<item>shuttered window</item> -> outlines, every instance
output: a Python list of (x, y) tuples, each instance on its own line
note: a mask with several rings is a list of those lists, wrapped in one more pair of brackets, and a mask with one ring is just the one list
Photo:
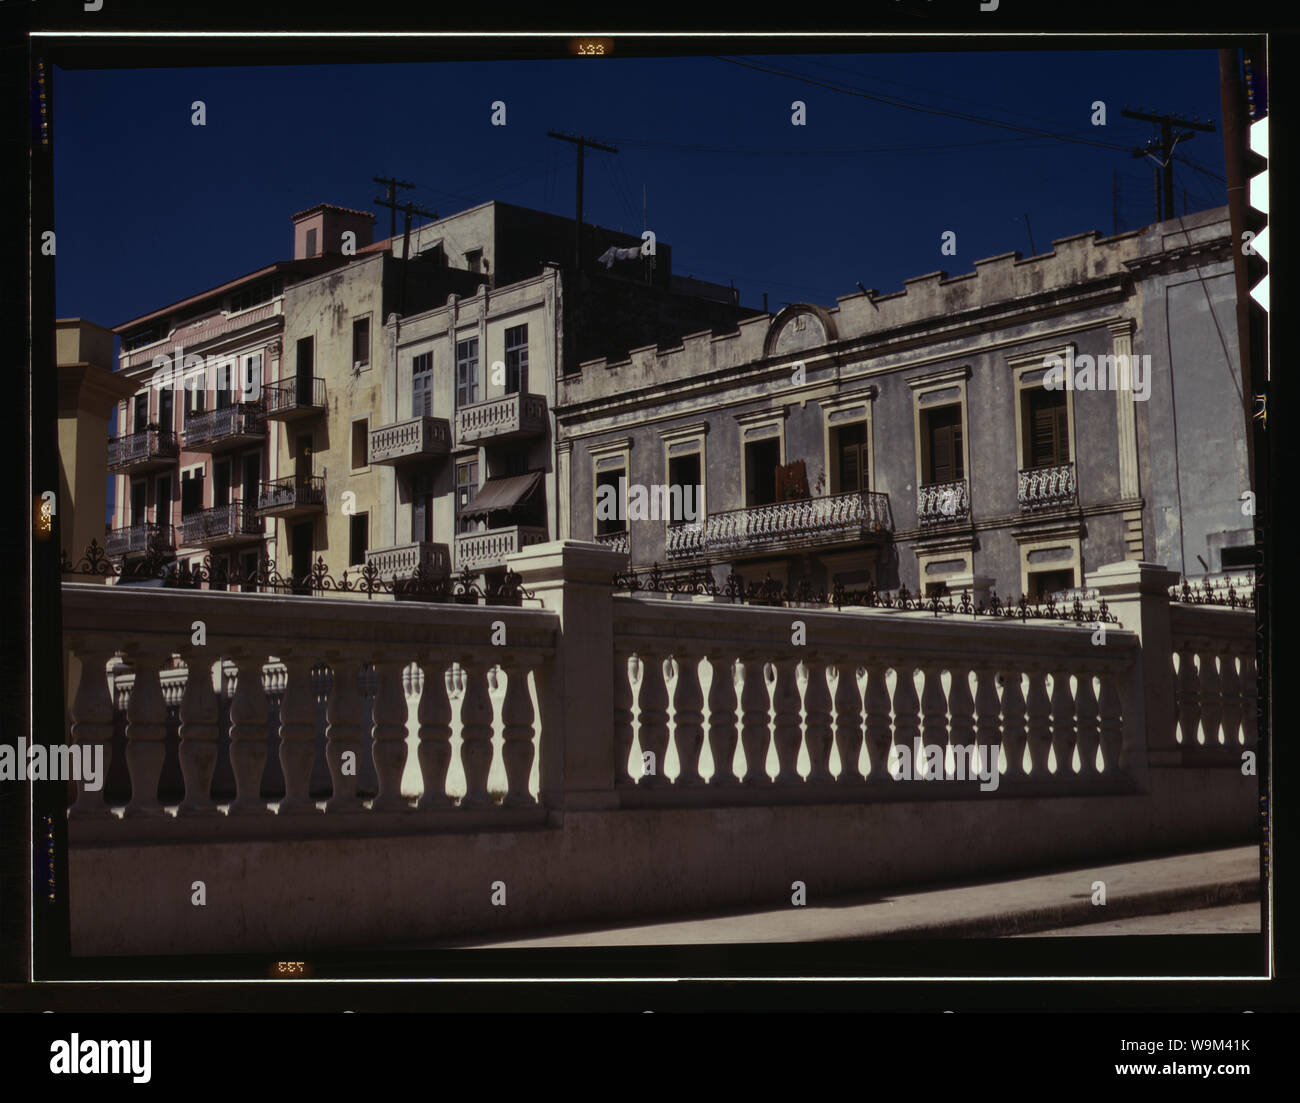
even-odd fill
[(1067, 396), (1063, 391), (1047, 391), (1041, 387), (1027, 392), (1026, 430), (1027, 436), (1026, 449), (1027, 467), (1032, 468), (1070, 463)]
[(954, 405), (925, 412), (928, 449), (928, 465), (924, 473), (926, 485), (954, 482), (964, 478), (961, 407)]
[(412, 358), (412, 417), (432, 416), (433, 381), (432, 364), (433, 358), (432, 353), (425, 353)]

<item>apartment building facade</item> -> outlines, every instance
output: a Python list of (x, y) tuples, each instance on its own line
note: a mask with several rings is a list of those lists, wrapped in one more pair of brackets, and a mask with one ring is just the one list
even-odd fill
[[(647, 345), (622, 358), (594, 357), (561, 379), (558, 393), (559, 451), (570, 471), (567, 535), (628, 550), (633, 565), (793, 582), (934, 592), (1041, 596), (1082, 586), (1085, 571), (1123, 559), (1156, 561), (1191, 575), (1249, 567), (1254, 521), (1241, 507), (1249, 484), (1236, 338), (1231, 243), (1226, 208), (1104, 239), (1092, 232), (1054, 242), (1052, 253), (1024, 259), (1013, 253), (976, 262), (974, 272), (950, 278), (942, 271), (908, 280), (900, 293), (843, 296), (832, 309), (805, 303), (740, 322), (734, 332), (697, 331), (672, 348)], [(627, 487), (677, 487), (701, 485), (704, 516), (694, 523), (621, 500), (617, 517), (597, 505)]]

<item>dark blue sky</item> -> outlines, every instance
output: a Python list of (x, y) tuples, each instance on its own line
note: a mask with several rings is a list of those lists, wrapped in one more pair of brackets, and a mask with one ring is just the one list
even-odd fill
[[(1114, 171), (1119, 170), (1122, 231), (1152, 221), (1152, 165), (1125, 152), (1030, 135), (892, 105), (706, 57), (323, 67), (58, 72), (54, 130), (58, 314), (114, 325), (292, 254), (290, 214), (323, 201), (375, 211), (381, 237), (388, 223), (371, 176), (392, 175), (420, 185), (402, 195), (446, 215), (492, 198), (573, 216), (575, 155), (571, 146), (545, 137), (549, 127), (613, 141), (622, 152), (587, 154), (585, 219), (639, 233), (644, 186), (650, 227), (673, 247), (674, 272), (738, 286), (745, 305), (803, 300), (830, 305), (861, 283), (887, 294), (908, 278), (936, 270), (971, 271), (974, 261), (1013, 249), (1030, 254), (1026, 213), (1038, 253), (1058, 238), (1093, 229), (1111, 233)], [(743, 59), (875, 96), (1129, 148), (1144, 144), (1156, 128), (1119, 116), (1123, 104), (1220, 120), (1217, 54), (1204, 50), (767, 56)], [(1226, 203), (1221, 135), (1199, 134), (1178, 152), (1214, 175), (1176, 163), (1177, 211), (1194, 211)], [(507, 127), (489, 125), (493, 100), (507, 103)], [(1106, 101), (1109, 126), (1089, 123), (1093, 100)], [(940, 256), (940, 234), (957, 233), (957, 256)], [(207, 127), (190, 125), (193, 100), (206, 102)], [(791, 102), (807, 104), (807, 126), (791, 126)]]

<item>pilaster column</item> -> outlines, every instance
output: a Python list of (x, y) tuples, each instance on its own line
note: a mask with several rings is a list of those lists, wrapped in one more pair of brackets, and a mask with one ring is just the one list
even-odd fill
[(191, 646), (183, 650), (187, 668), (187, 679), (180, 706), (179, 760), (184, 782), (185, 794), (177, 813), (184, 816), (212, 816), (219, 812), (211, 797), (211, 784), (217, 758), (218, 720), (218, 705), (212, 681), (213, 653), (206, 647)]
[(698, 767), (703, 744), (703, 696), (698, 669), (700, 655), (695, 652), (679, 650), (676, 656), (677, 678), (674, 695), (674, 739), (679, 760), (680, 771), (675, 784), (689, 786), (703, 784)]
[(134, 682), (127, 708), (126, 760), (131, 782), (131, 797), (125, 809), (126, 817), (160, 817), (166, 814), (158, 798), (158, 783), (165, 755), (164, 739), (165, 735), (166, 709), (159, 678), (160, 669), (168, 656), (160, 649), (146, 645), (131, 647), (127, 652), (134, 668)]
[(260, 651), (237, 649), (232, 655), (238, 666), (236, 688), (230, 707), (230, 759), (236, 782), (236, 797), (229, 806), (229, 815), (265, 815), (271, 813), (260, 793), (268, 752), (267, 742), (268, 704), (262, 681), (262, 666), (265, 658)]
[(407, 811), (411, 807), (401, 793), (401, 781), (407, 755), (406, 736), (407, 704), (402, 683), (404, 662), (389, 654), (375, 659), (377, 682), (373, 708), (372, 735), (372, 755), (377, 777), (377, 794), (371, 808), (377, 811)]
[(833, 780), (829, 765), (832, 746), (831, 711), (832, 703), (827, 680), (827, 667), (825, 656), (819, 653), (813, 653), (805, 661), (808, 679), (804, 695), (805, 722), (806, 728), (805, 737), (810, 763), (809, 782), (829, 782)]
[[(1119, 492), (1122, 499), (1136, 499), (1140, 493), (1139, 463), (1136, 428), (1136, 415), (1132, 385), (1132, 369), (1133, 357), (1132, 342), (1134, 323), (1132, 319), (1120, 319), (1108, 323), (1119, 377), (1115, 388), (1118, 447)], [(1124, 511), (1126, 559), (1141, 561), (1144, 553), (1141, 509), (1133, 509)]]
[(422, 689), (418, 709), (418, 755), (422, 781), (422, 794), (417, 804), (419, 811), (452, 808), (453, 802), (446, 792), (446, 781), (452, 753), (450, 744), (452, 712), (448, 695), (445, 663), (441, 660), (421, 659)]
[(316, 693), (312, 680), (313, 659), (310, 655), (284, 651), (280, 655), (286, 670), (286, 682), (280, 705), (280, 739), (279, 756), (285, 783), (285, 795), (279, 804), (278, 815), (313, 815), (318, 813), (316, 803), (310, 796), (311, 775), (316, 754)]
[(528, 670), (536, 658), (528, 653), (513, 653), (501, 663), (507, 680), (502, 709), (502, 757), (507, 779), (507, 790), (502, 807), (512, 808), (533, 806), (535, 802), (529, 790), (530, 775), (534, 756), (534, 711), (528, 687)]
[(74, 641), (72, 649), (78, 661), (75, 665), (79, 673), (78, 685), (71, 711), (72, 720), (70, 730), (74, 744), (92, 749), (86, 753), (94, 754), (95, 746), (102, 748), (102, 770), (100, 788), (92, 792), (87, 789), (84, 780), (77, 783), (77, 796), (69, 811), (72, 818), (109, 818), (112, 814), (105, 800), (105, 792), (112, 751), (113, 721), (113, 703), (109, 692), (106, 671), (107, 663), (113, 654), (113, 649), (104, 645), (82, 644)]
[(734, 658), (729, 653), (713, 649), (708, 654), (712, 676), (708, 698), (709, 718), (708, 739), (715, 770), (710, 780), (710, 785), (727, 786), (738, 784), (734, 769), (734, 757), (738, 735), (736, 720), (737, 698), (735, 688)]

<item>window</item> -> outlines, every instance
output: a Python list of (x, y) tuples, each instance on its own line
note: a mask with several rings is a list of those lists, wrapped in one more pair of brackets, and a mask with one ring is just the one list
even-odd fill
[(477, 273), (481, 272), (482, 268), (482, 260), (483, 252), (481, 248), (467, 251), (465, 255), (466, 265), (469, 271)]
[(369, 366), (370, 354), (370, 320), (367, 316), (353, 320), (352, 337), (352, 356), (354, 368), (358, 367), (365, 368)]
[(447, 266), (447, 260), (444, 248), (441, 242), (437, 242), (421, 249), (417, 255), (418, 256), (438, 266), (443, 267)]
[[(628, 531), (625, 513), (626, 505), (620, 493), (620, 481), (626, 477), (626, 468), (620, 466), (596, 472), (595, 498), (596, 506), (594, 532), (598, 536)], [(602, 501), (615, 503), (615, 517), (607, 517), (608, 507), (602, 508)]]
[(263, 357), (261, 353), (256, 353), (245, 357), (243, 368), (243, 376), (240, 381), (241, 395), (241, 401), (246, 402), (255, 401), (261, 396)]
[(462, 516), (462, 511), (472, 503), (476, 495), (478, 487), (478, 461), (474, 460), (458, 464), (456, 468), (456, 504), (457, 514), (456, 531), (460, 533), (474, 531), (477, 526), (473, 520)]
[(954, 482), (964, 479), (964, 466), (962, 436), (962, 413), (960, 405), (950, 405), (934, 409), (923, 410), (921, 415), (922, 437), (922, 468), (924, 485), (930, 485)]
[(1028, 598), (1036, 604), (1045, 602), (1048, 596), (1074, 587), (1074, 573), (1072, 569), (1031, 572), (1028, 575)]
[(350, 519), (349, 560), (349, 566), (364, 565), (366, 552), (368, 548), (368, 513), (354, 514)]
[(479, 402), (478, 356), (478, 337), (456, 342), (457, 366), (457, 402), (458, 408)]
[(256, 578), (259, 560), (259, 555), (257, 551), (240, 552), (239, 561), (239, 568), (240, 576), (243, 580), (241, 587), (242, 592), (256, 592), (257, 588)]
[(224, 409), (232, 406), (232, 392), (240, 385), (234, 377), (238, 368), (237, 361), (226, 361), (218, 365), (216, 381), (215, 409)]
[(206, 394), (204, 379), (201, 374), (195, 374), (185, 379), (184, 402), (185, 417), (205, 411)]
[[(236, 313), (269, 301), (282, 293), (283, 281), (277, 277), (258, 281), (232, 293), (230, 303), (230, 313)], [(310, 251), (308, 255), (313, 255)]]
[(227, 459), (214, 462), (213, 507), (229, 506), (231, 493), (232, 469), (231, 461)]
[(146, 519), (147, 484), (144, 479), (132, 481), (131, 487), (129, 524), (133, 526), (145, 523)]
[(262, 455), (260, 451), (244, 454), (242, 458), (241, 485), (241, 499), (244, 504), (245, 510), (250, 510), (256, 506), (256, 502), (262, 467)]
[(777, 472), (781, 458), (781, 444), (778, 437), (746, 442), (744, 448), (746, 508), (773, 503), (777, 500)]
[(368, 419), (362, 419), (352, 422), (351, 443), (351, 458), (353, 471), (366, 468), (368, 464)]
[(296, 346), (296, 372), (299, 379), (312, 376), (314, 369), (314, 338), (306, 337), (298, 340)]
[(309, 257), (317, 256), (318, 233), (317, 229), (313, 228), (306, 231), (306, 238), (305, 255)]
[(1257, 564), (1257, 558), (1256, 547), (1252, 544), (1239, 546), (1225, 546), (1220, 549), (1220, 570), (1225, 571), (1254, 568)]
[(1029, 468), (1062, 465), (1070, 462), (1067, 395), (1064, 390), (1052, 391), (1038, 387), (1025, 389), (1022, 393), (1024, 408), (1022, 422), (1025, 435), (1024, 454)]
[(701, 469), (700, 463), (701, 457), (699, 451), (677, 456), (670, 456), (668, 463), (668, 484), (670, 488), (680, 487), (680, 498), (683, 516), (669, 518), (670, 521), (699, 521), (701, 512), (702, 494), (695, 489), (702, 486)]
[(160, 340), (163, 335), (159, 325), (154, 325), (134, 332), (123, 337), (122, 342), (123, 349), (128, 352)]
[(203, 474), (201, 469), (182, 472), (181, 493), (181, 512), (183, 516), (199, 512), (203, 507)]
[(163, 430), (170, 431), (174, 429), (174, 391), (169, 385), (160, 389), (159, 394), (159, 406), (158, 423)]
[(432, 542), (434, 485), (433, 472), (428, 469), (419, 469), (412, 474), (412, 518), (411, 541), (416, 542)]
[(526, 324), (507, 329), (505, 333), (505, 358), (506, 377), (505, 388), (507, 394), (526, 393), (528, 385), (528, 328)]
[(432, 416), (433, 354), (429, 352), (415, 356), (412, 361), (412, 417)]
[(836, 466), (831, 488), (831, 493), (849, 493), (869, 490), (868, 473), (868, 450), (865, 421), (833, 429), (831, 463)]
[(169, 472), (158, 476), (155, 481), (155, 519), (159, 525), (171, 525), (172, 487), (172, 476)]
[(133, 432), (143, 432), (148, 424), (148, 393), (134, 395), (133, 424)]

